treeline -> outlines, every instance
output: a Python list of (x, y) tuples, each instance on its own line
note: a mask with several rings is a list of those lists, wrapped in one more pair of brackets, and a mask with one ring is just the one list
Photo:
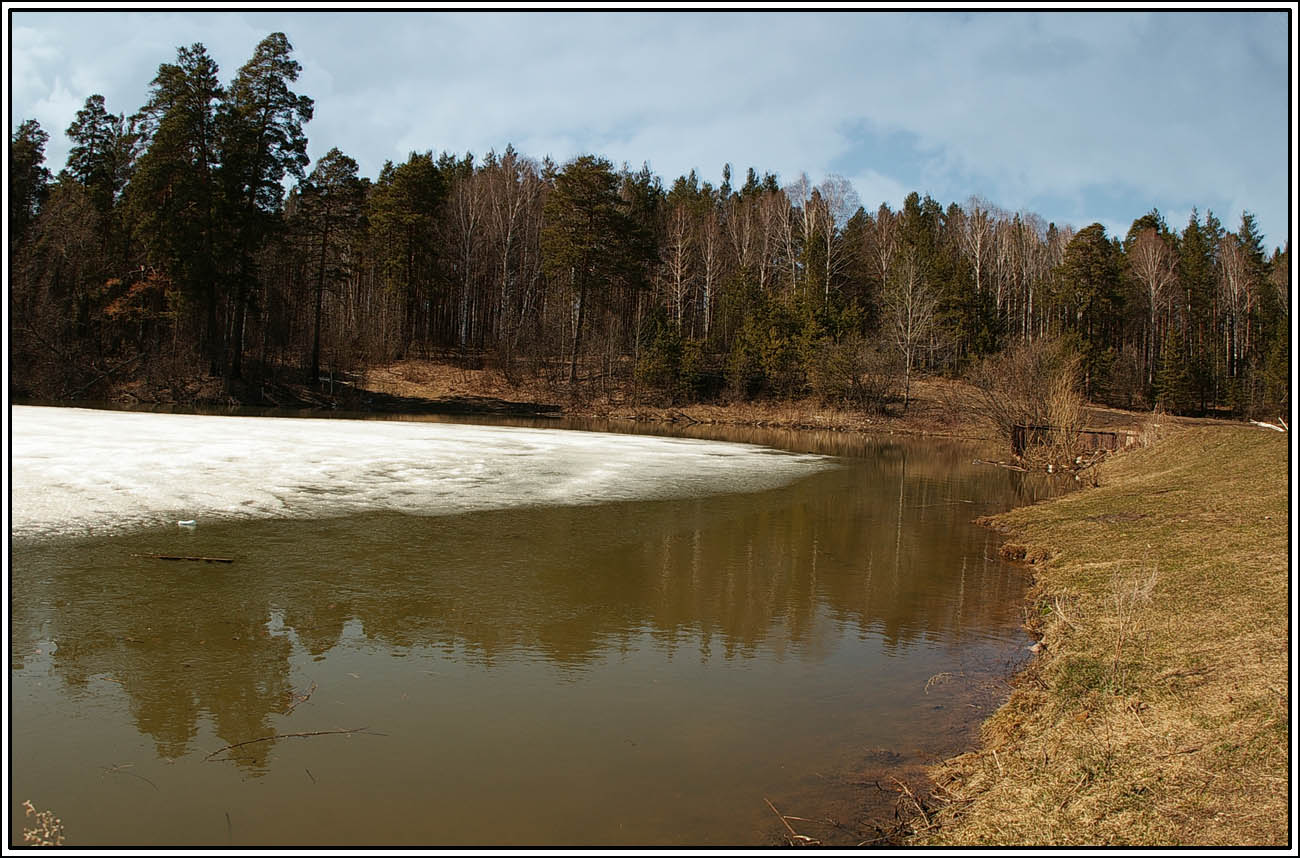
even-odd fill
[(1183, 412), (1273, 413), (1289, 399), (1289, 247), (1267, 253), (1249, 212), (1231, 232), (1208, 210), (1176, 232), (1155, 210), (1137, 219), (1122, 240), (1095, 223), (1078, 231), (975, 199), (945, 207), (913, 192), (899, 210), (863, 208), (848, 181), (834, 176), (815, 186), (803, 175), (790, 185), (750, 168), (742, 181), (726, 166), (717, 188), (690, 173), (666, 185), (645, 166), (636, 171), (588, 154), (561, 165), (506, 150), (485, 156), (418, 153), (365, 179), (352, 158), (333, 148), (308, 171), (304, 125), (312, 118), (313, 100), (292, 91), (300, 68), (283, 33), (269, 35), (227, 86), (201, 44), (182, 49), (154, 78), (148, 103), (134, 115), (111, 114), (100, 95), (91, 96), (66, 132), (73, 147), (57, 178), (43, 165), (47, 133), (27, 120), (10, 137), (11, 385), (17, 396), (65, 398), (96, 395), (127, 378), (144, 378), (160, 389), (203, 373), (230, 386), (358, 371), (405, 357), (436, 355), (497, 366), (507, 377), (585, 393), (618, 390), (671, 399), (816, 395), (862, 408), (906, 402), (916, 372), (958, 374), (1013, 344), (1062, 341), (1081, 356), (1087, 395), (1100, 402)]

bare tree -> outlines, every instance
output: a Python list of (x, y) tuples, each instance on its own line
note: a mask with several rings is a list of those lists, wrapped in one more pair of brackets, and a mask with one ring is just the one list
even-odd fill
[(455, 254), (455, 279), (457, 288), (456, 323), (456, 340), (461, 349), (469, 345), (473, 326), (471, 307), (474, 297), (481, 248), (484, 238), (482, 233), (487, 214), (485, 185), (482, 172), (472, 172), (456, 181), (452, 187), (448, 208), (450, 238)]
[(824, 300), (828, 301), (833, 281), (848, 262), (851, 255), (841, 239), (840, 230), (860, 205), (860, 198), (849, 180), (841, 175), (831, 174), (817, 187), (819, 204), (816, 213), (818, 234), (822, 244), (823, 260)]
[(1176, 274), (1174, 253), (1167, 240), (1154, 228), (1148, 227), (1140, 232), (1129, 250), (1129, 261), (1133, 272), (1143, 286), (1148, 305), (1146, 339), (1144, 352), (1146, 360), (1147, 380), (1148, 385), (1153, 380), (1156, 360), (1156, 351), (1160, 338), (1157, 328), (1158, 315), (1165, 298), (1175, 280)]
[(662, 280), (666, 303), (679, 330), (682, 326), (691, 285), (691, 259), (693, 239), (687, 203), (679, 202), (669, 211), (665, 237), (662, 245), (661, 258), (663, 269)]
[(718, 221), (716, 208), (711, 205), (703, 212), (696, 231), (696, 243), (701, 266), (700, 287), (700, 311), (702, 316), (703, 334), (707, 340), (711, 329), (714, 304), (722, 271), (724, 242), (721, 227)]
[(879, 277), (882, 288), (886, 288), (889, 281), (889, 277), (899, 246), (899, 227), (897, 214), (891, 211), (887, 204), (882, 203), (866, 235), (868, 246), (867, 251)]
[(800, 264), (803, 244), (808, 241), (814, 229), (814, 219), (813, 208), (808, 203), (813, 187), (806, 173), (801, 173), (798, 179), (784, 188), (785, 205), (778, 210), (781, 246), (785, 264), (789, 271), (788, 289), (794, 290), (801, 283)]
[(982, 295), (985, 287), (984, 279), (991, 262), (995, 247), (994, 237), (996, 224), (990, 206), (984, 201), (975, 197), (971, 197), (962, 225), (961, 238), (961, 250), (970, 263), (974, 274), (977, 295)]
[(1286, 264), (1276, 261), (1269, 275), (1269, 281), (1274, 289), (1282, 313), (1289, 319), (1290, 302), (1289, 297), (1290, 291), (1289, 252), (1283, 258)]
[(759, 199), (758, 210), (759, 243), (758, 254), (758, 277), (760, 290), (765, 294), (776, 286), (777, 273), (782, 261), (783, 238), (789, 235), (787, 225), (790, 215), (790, 209), (787, 197), (782, 192), (771, 191), (763, 193)]
[(1243, 344), (1242, 323), (1251, 306), (1250, 269), (1248, 256), (1237, 235), (1228, 232), (1221, 241), (1219, 248), (1219, 275), (1218, 282), (1220, 298), (1227, 315), (1227, 323), (1224, 329), (1225, 358), (1229, 377), (1237, 376), (1240, 359), (1245, 350)]
[(904, 370), (904, 412), (910, 401), (910, 379), (912, 367), (918, 352), (927, 342), (931, 332), (938, 303), (938, 294), (925, 281), (912, 248), (908, 247), (900, 255), (885, 292), (885, 316), (888, 333), (903, 360)]
[(529, 270), (536, 270), (536, 263), (529, 265), (529, 250), (536, 250), (536, 237), (530, 237), (530, 225), (535, 232), (540, 214), (542, 183), (535, 163), (516, 154), (512, 147), (508, 147), (503, 156), (484, 169), (490, 252), (497, 254), (494, 267), (498, 279), (496, 333), (497, 347), (503, 370), (510, 378), (513, 356), (536, 290), (529, 288), (535, 281), (529, 277)]

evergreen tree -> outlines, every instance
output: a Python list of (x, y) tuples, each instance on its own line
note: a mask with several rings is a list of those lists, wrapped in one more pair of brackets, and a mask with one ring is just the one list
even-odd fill
[(1189, 370), (1182, 340), (1171, 326), (1166, 332), (1160, 358), (1160, 366), (1154, 381), (1154, 399), (1158, 406), (1173, 414), (1186, 414), (1193, 408), (1194, 394), (1191, 374)]
[(554, 189), (546, 200), (542, 235), (544, 267), (552, 283), (568, 285), (572, 293), (574, 311), (571, 331), (568, 379), (570, 385), (577, 384), (577, 366), (584, 330), (593, 300), (604, 301), (611, 285), (627, 275), (635, 257), (632, 251), (631, 224), (618, 191), (620, 181), (607, 160), (589, 154), (568, 162), (556, 177)]
[(217, 211), (219, 199), (215, 181), (218, 158), (215, 106), (224, 93), (218, 82), (218, 67), (201, 44), (178, 48), (176, 64), (161, 64), (151, 87), (150, 99), (135, 119), (146, 145), (126, 194), (135, 232), (144, 247), (147, 262), (167, 274), (179, 288), (182, 298), (191, 308), (201, 308), (203, 319), (199, 345), (213, 375), (220, 373), (224, 343), (218, 323), (218, 260), (228, 252), (226, 224)]
[(21, 242), (38, 213), (48, 193), (51, 172), (44, 166), (45, 156), (44, 149), (49, 137), (36, 120), (24, 120), (11, 138), (9, 168), (9, 243), (11, 251)]
[(112, 115), (107, 112), (103, 95), (96, 94), (89, 97), (66, 132), (72, 144), (69, 153), (66, 170), (73, 179), (86, 187), (97, 209), (103, 214), (109, 213), (127, 183), (135, 160), (137, 135), (127, 124), (124, 115)]
[(1075, 334), (1083, 347), (1085, 396), (1089, 396), (1104, 388), (1110, 364), (1113, 359), (1115, 338), (1120, 331), (1120, 315), (1124, 302), (1122, 287), (1119, 248), (1107, 238), (1104, 227), (1097, 222), (1080, 231), (1067, 246), (1056, 280), (1060, 292), (1057, 297), (1067, 310), (1066, 329)]
[(221, 144), (220, 178), (229, 217), (235, 233), (232, 279), (235, 287), (229, 373), (234, 379), (241, 376), (245, 320), (248, 302), (256, 284), (255, 256), (278, 224), (283, 200), (285, 174), (301, 179), (309, 159), (306, 153), (307, 139), (301, 127), (313, 117), (313, 100), (290, 90), (302, 68), (292, 57), (292, 47), (283, 33), (276, 32), (261, 40), (250, 60), (240, 70), (216, 113)]
[(412, 152), (405, 163), (398, 166), (386, 161), (367, 201), (366, 214), (370, 229), (371, 252), (381, 283), (402, 302), (402, 319), (398, 342), (382, 344), (382, 353), (403, 356), (415, 345), (422, 321), (427, 334), (429, 319), (426, 308), (439, 254), (435, 228), (447, 195), (447, 182), (435, 163), (431, 151), (421, 153)]
[(337, 279), (342, 273), (338, 265), (331, 265), (333, 244), (339, 236), (356, 227), (360, 221), (365, 191), (364, 184), (358, 176), (358, 166), (355, 160), (345, 155), (338, 148), (332, 148), (317, 164), (309, 176), (299, 184), (297, 220), (303, 233), (311, 243), (315, 269), (313, 329), (310, 376), (313, 383), (319, 381), (322, 304), (327, 281)]

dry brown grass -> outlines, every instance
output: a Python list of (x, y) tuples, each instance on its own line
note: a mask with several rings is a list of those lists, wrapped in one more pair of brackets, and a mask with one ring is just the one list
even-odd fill
[(1286, 846), (1289, 833), (1288, 438), (1254, 428), (1164, 426), (1160, 443), (1119, 456), (1102, 466), (1102, 486), (997, 517), (996, 524), (1029, 547), (1051, 553), (1048, 562), (1035, 566), (1032, 621), (1046, 645), (1007, 703), (984, 727), (982, 748), (936, 768), (937, 794), (952, 801), (937, 813), (938, 826), (918, 839), (925, 844)]
[(25, 816), (30, 818), (34, 817), (33, 826), (29, 828), (24, 825), (23, 832), (24, 842), (32, 846), (59, 846), (63, 845), (65, 838), (63, 822), (50, 811), (38, 811), (30, 800), (25, 800), (22, 805), (25, 809)]
[(634, 402), (631, 391), (616, 389), (602, 395), (589, 392), (575, 398), (566, 387), (554, 388), (541, 381), (521, 380), (511, 385), (497, 369), (466, 369), (438, 361), (411, 359), (368, 370), (360, 384), (369, 390), (398, 396), (438, 399), (461, 397), (492, 397), (506, 400), (561, 403), (565, 415), (651, 421), (760, 426), (778, 428), (912, 433), (986, 440), (995, 437), (992, 429), (964, 409), (970, 395), (964, 382), (940, 378), (914, 379), (912, 401), (906, 414), (879, 415), (859, 410), (828, 406), (812, 397), (790, 400), (691, 404), (667, 407), (648, 398)]
[(511, 386), (498, 371), (491, 369), (469, 369), (430, 360), (410, 359), (367, 370), (362, 386), (373, 391), (394, 395), (438, 399), (456, 396), (486, 396), (506, 398), (528, 392), (524, 389)]

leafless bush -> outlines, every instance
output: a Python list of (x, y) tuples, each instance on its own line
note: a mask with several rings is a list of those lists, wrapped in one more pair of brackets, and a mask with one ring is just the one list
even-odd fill
[(1036, 342), (1014, 346), (976, 366), (969, 375), (974, 393), (967, 407), (989, 423), (1008, 441), (1012, 441), (1018, 427), (1026, 427), (1024, 457), (1036, 463), (1068, 462), (1074, 459), (1083, 422), (1085, 402), (1080, 392), (1080, 358), (1057, 342)]
[(813, 353), (808, 363), (809, 382), (813, 390), (825, 403), (863, 409), (879, 413), (884, 413), (887, 402), (899, 395), (900, 372), (899, 359), (892, 353), (867, 344), (860, 336), (850, 336), (837, 343), (826, 343), (819, 346)]

